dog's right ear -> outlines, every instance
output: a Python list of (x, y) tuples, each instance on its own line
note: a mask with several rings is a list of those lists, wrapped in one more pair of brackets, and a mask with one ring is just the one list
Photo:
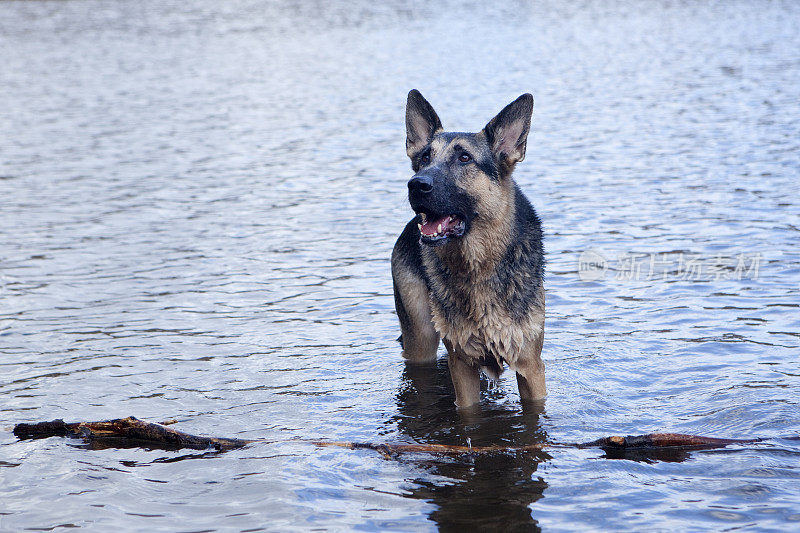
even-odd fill
[(406, 147), (408, 156), (413, 159), (415, 155), (429, 144), (436, 132), (442, 130), (442, 125), (438, 116), (430, 104), (421, 94), (418, 90), (412, 89), (408, 95), (406, 111), (406, 126), (407, 132)]

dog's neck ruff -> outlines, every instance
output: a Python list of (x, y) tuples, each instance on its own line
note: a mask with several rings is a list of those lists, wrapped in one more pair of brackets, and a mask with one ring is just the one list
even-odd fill
[(489, 216), (481, 214), (473, 220), (470, 230), (462, 238), (452, 240), (443, 246), (431, 249), (454, 276), (463, 276), (468, 278), (473, 282), (485, 281), (495, 273), (497, 265), (501, 262), (511, 245), (511, 240), (515, 232), (514, 223), (517, 216), (512, 194), (511, 201), (502, 205)]

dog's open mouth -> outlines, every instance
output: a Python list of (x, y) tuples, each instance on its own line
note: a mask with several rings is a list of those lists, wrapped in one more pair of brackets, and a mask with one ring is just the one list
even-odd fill
[(420, 212), (418, 215), (418, 226), (421, 236), (422, 243), (431, 244), (443, 242), (449, 238), (463, 236), (465, 229), (465, 222), (455, 214), (442, 216)]

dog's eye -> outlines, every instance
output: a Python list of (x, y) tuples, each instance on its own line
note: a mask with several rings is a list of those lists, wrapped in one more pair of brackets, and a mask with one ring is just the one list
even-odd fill
[(428, 153), (426, 153), (422, 155), (420, 159), (420, 163), (423, 165), (428, 165), (426, 164), (430, 163), (430, 154)]
[(460, 162), (465, 163), (472, 161), (472, 158), (468, 153), (464, 152), (458, 158)]

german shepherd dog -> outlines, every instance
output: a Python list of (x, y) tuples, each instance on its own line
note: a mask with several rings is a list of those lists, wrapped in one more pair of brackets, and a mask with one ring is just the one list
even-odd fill
[(395, 244), (391, 260), (396, 311), (400, 322), (402, 354), (411, 363), (434, 362), (440, 338), (445, 344), (458, 408), (470, 407), (480, 401), (480, 369), (496, 379), (506, 364), (515, 371), (523, 403), (544, 398), (546, 392), (544, 366), (540, 356), (543, 342), (545, 300), (543, 282), (544, 263), (541, 224), (536, 213), (511, 176), (516, 163), (524, 160), (534, 98), (526, 93), (507, 106), (478, 133), (445, 132), (435, 111), (416, 89), (408, 94), (406, 113), (406, 148), (415, 174), (408, 183), (410, 205), (417, 215), (408, 223)]

